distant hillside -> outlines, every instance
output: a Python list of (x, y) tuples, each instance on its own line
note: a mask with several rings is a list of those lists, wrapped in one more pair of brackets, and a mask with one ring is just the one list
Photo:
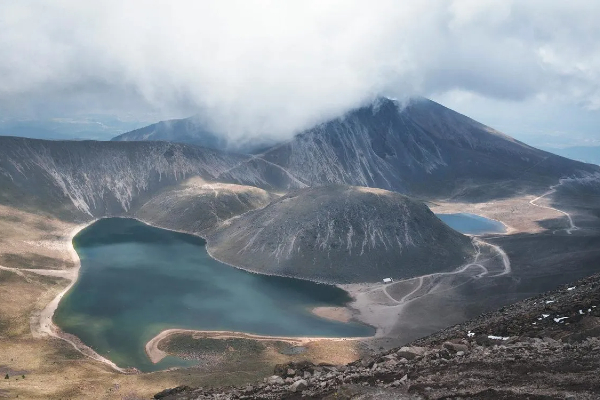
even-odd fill
[(113, 141), (166, 141), (191, 144), (216, 149), (224, 149), (226, 142), (207, 128), (198, 117), (191, 117), (189, 118), (163, 121), (119, 135), (111, 139)]
[(214, 227), (225, 220), (253, 209), (264, 207), (277, 197), (257, 187), (208, 182), (198, 178), (191, 178), (176, 186), (161, 191), (140, 207), (135, 213), (135, 217), (160, 227), (200, 234), (207, 229)]
[(188, 118), (163, 121), (119, 135), (111, 139), (113, 141), (165, 141), (188, 144), (220, 150), (227, 151), (233, 151), (241, 153), (249, 154), (259, 149), (269, 148), (272, 143), (257, 141), (250, 143), (238, 144), (240, 143), (229, 143), (224, 137), (213, 132), (199, 116), (194, 116)]
[(423, 204), (400, 194), (379, 189), (334, 185), (329, 187), (308, 188), (290, 192), (264, 208), (252, 211), (226, 222), (207, 235), (210, 253), (220, 260), (262, 273), (297, 277), (337, 283), (372, 282), (388, 277), (400, 278), (454, 269), (468, 261), (474, 252), (470, 239), (446, 226)]
[(114, 117), (98, 115), (85, 115), (69, 118), (33, 119), (28, 120), (24, 119), (14, 119), (0, 120), (0, 136), (14, 136), (38, 139), (55, 140), (108, 140), (119, 132), (135, 127), (138, 123), (131, 121), (122, 121)]

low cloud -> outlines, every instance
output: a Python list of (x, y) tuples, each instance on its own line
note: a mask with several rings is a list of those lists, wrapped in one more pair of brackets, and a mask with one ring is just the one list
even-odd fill
[(380, 93), (399, 98), (412, 95), (439, 96), (455, 91), (469, 92), (485, 98), (519, 101), (533, 98), (570, 103), (591, 109), (600, 109), (600, 3), (595, 1), (425, 0), (399, 2), (394, 0), (366, 1), (333, 0), (273, 1), (105, 1), (93, 2), (59, 0), (51, 2), (11, 0), (0, 2), (0, 106), (15, 113), (25, 110), (109, 112), (156, 110), (180, 114), (200, 112), (213, 129), (235, 143), (261, 138), (280, 139), (368, 101)]

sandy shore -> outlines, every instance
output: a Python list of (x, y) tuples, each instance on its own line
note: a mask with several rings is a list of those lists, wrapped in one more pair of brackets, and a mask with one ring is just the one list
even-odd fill
[(73, 238), (83, 229), (90, 224), (82, 224), (73, 228), (65, 242), (70, 256), (75, 266), (68, 270), (28, 270), (42, 275), (57, 276), (67, 279), (71, 282), (42, 310), (38, 316), (32, 317), (31, 330), (34, 337), (39, 337), (47, 335), (57, 337), (58, 327), (54, 324), (52, 319), (55, 312), (61, 299), (71, 288), (77, 280), (81, 263), (72, 243)]
[(73, 245), (73, 238), (82, 230), (97, 221), (94, 220), (87, 223), (76, 226), (70, 232), (65, 242), (67, 249), (74, 264), (73, 268), (66, 270), (21, 269), (21, 271), (26, 271), (42, 275), (60, 277), (71, 281), (68, 285), (38, 313), (35, 313), (30, 319), (30, 326), (33, 337), (38, 338), (50, 336), (63, 340), (70, 344), (78, 351), (87, 357), (106, 364), (115, 370), (123, 373), (128, 372), (106, 358), (98, 354), (92, 349), (82, 342), (75, 336), (62, 332), (59, 327), (54, 324), (53, 319), (54, 314), (62, 298), (73, 286), (77, 280), (81, 264), (79, 257)]
[(152, 362), (156, 364), (169, 354), (157, 348), (161, 341), (167, 338), (171, 335), (181, 333), (189, 333), (195, 336), (208, 338), (221, 339), (225, 339), (238, 338), (255, 340), (260, 341), (283, 341), (295, 346), (301, 345), (316, 341), (330, 341), (334, 342), (364, 340), (368, 337), (348, 337), (344, 338), (334, 337), (296, 337), (274, 336), (258, 335), (241, 332), (229, 331), (209, 331), (180, 329), (168, 329), (163, 331), (146, 343), (145, 349), (146, 353)]
[(352, 319), (352, 314), (351, 310), (346, 307), (318, 307), (311, 309), (312, 313), (322, 318), (347, 323)]

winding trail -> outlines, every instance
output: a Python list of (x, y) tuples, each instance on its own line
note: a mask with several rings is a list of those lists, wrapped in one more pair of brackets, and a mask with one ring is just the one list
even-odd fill
[[(511, 266), (510, 261), (506, 253), (498, 246), (481, 241), (477, 239), (473, 239), (473, 244), (477, 251), (473, 262), (464, 265), (456, 270), (449, 272), (443, 272), (428, 274), (406, 280), (402, 280), (373, 288), (369, 292), (380, 290), (394, 303), (398, 305), (403, 305), (432, 292), (428, 291), (420, 296), (410, 298), (423, 288), (424, 283), (426, 278), (435, 278), (460, 274), (473, 267), (479, 268), (483, 271), (479, 274), (474, 276), (475, 279), (479, 279), (489, 274), (488, 268), (483, 265), (478, 261), (481, 256), (481, 245), (486, 245), (496, 251), (502, 262), (503, 267), (503, 271), (489, 277), (496, 277), (506, 275), (511, 272)], [(387, 290), (388, 287), (403, 282), (407, 282), (418, 279), (420, 281), (415, 288), (398, 300), (391, 296)]]
[(556, 192), (556, 187), (563, 185), (563, 181), (564, 180), (560, 179), (558, 184), (550, 186), (549, 190), (543, 194), (532, 200), (529, 203), (534, 206), (548, 209), (556, 211), (566, 216), (568, 220), (569, 224), (569, 228), (565, 229), (566, 233), (570, 235), (572, 234), (572, 232), (580, 229), (574, 223), (570, 214), (566, 212), (549, 206), (545, 206), (537, 204), (535, 202), (547, 196)]
[[(398, 281), (393, 283), (368, 285), (364, 288), (348, 286), (346, 290), (352, 293), (355, 298), (354, 306), (361, 315), (360, 320), (377, 327), (377, 336), (383, 337), (393, 328), (388, 320), (398, 318), (404, 307), (413, 302), (427, 296), (453, 290), (467, 283), (473, 279), (501, 277), (512, 274), (512, 268), (510, 260), (506, 252), (499, 246), (482, 240), (476, 235), (472, 235), (473, 243), (477, 250), (473, 260), (453, 271), (428, 274)], [(558, 188), (567, 180), (563, 178), (556, 184), (549, 187), (546, 192), (531, 200), (524, 200), (532, 206), (548, 209), (563, 215), (568, 219), (568, 225), (564, 230), (568, 234), (580, 229), (574, 222), (572, 217), (568, 212), (549, 206), (538, 204), (540, 200), (556, 192)], [(456, 282), (444, 278), (454, 276), (465, 272), (470, 268), (480, 268), (481, 272), (475, 275), (470, 273), (464, 281)], [(483, 246), (486, 246), (485, 259), (481, 260)], [(392, 290), (393, 284), (397, 286)]]

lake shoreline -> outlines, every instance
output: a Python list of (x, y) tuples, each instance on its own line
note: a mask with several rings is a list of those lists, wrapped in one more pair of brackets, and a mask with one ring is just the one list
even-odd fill
[[(214, 260), (231, 267), (258, 275), (298, 279), (320, 284), (335, 286), (347, 293), (353, 299), (344, 307), (315, 307), (310, 309), (311, 313), (321, 318), (347, 323), (354, 320), (375, 329), (376, 333), (372, 336), (354, 338), (342, 337), (321, 337), (317, 338), (305, 337), (285, 337), (258, 335), (242, 332), (181, 329), (166, 329), (146, 343), (145, 350), (152, 363), (156, 363), (168, 355), (157, 348), (160, 341), (175, 333), (190, 332), (205, 334), (234, 335), (260, 340), (271, 340), (278, 339), (293, 342), (324, 340), (338, 341), (343, 340), (367, 340), (380, 337), (384, 327), (379, 324), (368, 323), (363, 315), (369, 308), (369, 304), (361, 304), (356, 300), (361, 291), (351, 285), (319, 281), (315, 279), (308, 279), (276, 274), (267, 274), (227, 263), (213, 256), (210, 251), (210, 244), (207, 238), (198, 233), (162, 227), (136, 217), (120, 216), (116, 217), (104, 217), (78, 226), (71, 232), (69, 244), (69, 251), (76, 266), (73, 270), (73, 275), (70, 284), (54, 298), (52, 302), (43, 310), (44, 318), (40, 320), (40, 327), (47, 324), (48, 328), (44, 333), (65, 340), (84, 355), (106, 364), (115, 370), (122, 373), (130, 373), (130, 371), (121, 368), (111, 361), (101, 356), (83, 343), (73, 335), (62, 332), (59, 327), (53, 323), (52, 318), (62, 297), (72, 288), (78, 278), (81, 265), (79, 257), (72, 243), (73, 238), (82, 230), (101, 219), (119, 218), (135, 220), (151, 227), (194, 236), (203, 239), (208, 256)], [(371, 287), (380, 285), (380, 282), (369, 282), (359, 284)]]
[(372, 338), (372, 336), (366, 337), (321, 337), (301, 336), (297, 337), (291, 336), (278, 336), (260, 335), (242, 332), (231, 331), (178, 329), (165, 329), (147, 342), (145, 346), (146, 353), (152, 362), (156, 364), (169, 354), (159, 349), (160, 342), (175, 334), (186, 333), (200, 335), (205, 335), (209, 338), (220, 339), (240, 338), (261, 341), (281, 341), (289, 343), (294, 346), (297, 346), (316, 341), (330, 341), (334, 342), (347, 341), (359, 341)]
[[(47, 314), (51, 316), (44, 321), (52, 320), (60, 301), (69, 290), (71, 290), (80, 277), (81, 262), (78, 255), (73, 246), (73, 238), (85, 228), (101, 220), (108, 219), (128, 219), (150, 227), (197, 237), (203, 240), (203, 246), (210, 259), (241, 271), (248, 272), (253, 275), (295, 279), (302, 281), (326, 285), (343, 291), (349, 298), (348, 303), (354, 301), (348, 292), (330, 283), (318, 282), (311, 280), (292, 277), (264, 274), (240, 268), (222, 262), (209, 254), (207, 240), (199, 234), (179, 230), (164, 228), (140, 219), (123, 216), (117, 217), (106, 217), (97, 219), (77, 227), (69, 236), (68, 249), (76, 266), (73, 270), (71, 283), (54, 298), (52, 306), (46, 306)], [(123, 373), (140, 372), (135, 368), (121, 368), (113, 362), (99, 354), (86, 345), (75, 335), (64, 332), (53, 322), (48, 334), (66, 341), (72, 345), (79, 352), (89, 357), (106, 364), (116, 371)], [(305, 335), (297, 337), (291, 336), (281, 337), (231, 331), (237, 335), (251, 335), (247, 338), (262, 338), (262, 340), (272, 340), (273, 338), (292, 342), (321, 340), (342, 341), (355, 336), (351, 335), (335, 335), (324, 337), (320, 335), (313, 337)], [(320, 306), (309, 306), (307, 311), (320, 319), (340, 322), (339, 310), (335, 311), (339, 317), (326, 317), (310, 311)], [(375, 332), (375, 328), (358, 320), (354, 319), (355, 322), (371, 329), (373, 333), (368, 333), (369, 337), (360, 335), (360, 339), (369, 339)], [(182, 330), (215, 334), (226, 334), (220, 331), (186, 329)], [(165, 367), (165, 369), (180, 368), (186, 367)], [(346, 307), (330, 307), (336, 309), (342, 309)], [(153, 354), (149, 359), (157, 359)], [(165, 328), (170, 332), (174, 329)], [(146, 351), (147, 356), (151, 354)], [(352, 315), (348, 310), (347, 314)]]
[[(63, 278), (70, 280), (70, 283), (51, 300), (39, 313), (32, 316), (30, 326), (33, 337), (53, 337), (64, 341), (70, 344), (79, 352), (85, 356), (105, 364), (116, 371), (122, 373), (130, 372), (119, 367), (113, 362), (106, 358), (100, 355), (84, 343), (77, 337), (62, 331), (54, 322), (53, 318), (60, 302), (66, 293), (74, 286), (78, 279), (81, 266), (81, 261), (77, 252), (73, 244), (74, 237), (84, 229), (99, 220), (95, 219), (89, 222), (77, 225), (71, 230), (65, 243), (74, 265)], [(42, 270), (43, 274), (52, 275), (46, 271)]]

